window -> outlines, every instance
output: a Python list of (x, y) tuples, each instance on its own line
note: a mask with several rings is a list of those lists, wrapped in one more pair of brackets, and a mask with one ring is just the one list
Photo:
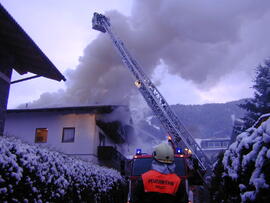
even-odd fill
[(208, 148), (214, 148), (214, 142), (209, 141), (208, 144)]
[(215, 142), (213, 143), (215, 143), (215, 147), (219, 148), (220, 146), (221, 148), (221, 142), (219, 141)]
[(69, 128), (63, 128), (62, 141), (63, 142), (74, 142), (75, 134), (75, 128), (71, 127)]
[(47, 141), (48, 133), (48, 129), (46, 128), (36, 128), (35, 141), (37, 143), (46, 143)]

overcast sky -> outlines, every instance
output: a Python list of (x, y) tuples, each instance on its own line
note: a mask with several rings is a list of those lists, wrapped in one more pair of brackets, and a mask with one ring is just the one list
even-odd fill
[[(252, 96), (253, 92), (251, 88), (255, 67), (270, 55), (270, 30), (269, 26), (270, 14), (270, 1), (266, 0), (257, 1), (249, 0), (222, 0), (218, 1), (210, 0), (201, 1), (189, 0), (93, 0), (43, 0), (0, 0), (1, 3), (64, 75), (67, 79), (67, 83), (42, 78), (11, 85), (8, 107), (13, 109), (20, 104), (28, 104), (33, 106), (60, 105), (118, 104), (127, 103), (133, 98), (137, 96), (137, 91), (133, 84), (134, 80), (129, 72), (123, 66), (107, 35), (91, 29), (91, 20), (93, 12), (97, 11), (105, 14), (110, 17), (114, 31), (123, 40), (127, 47), (170, 104), (180, 103), (185, 104), (196, 104), (231, 101)], [(14, 73), (13, 80), (24, 77)]]

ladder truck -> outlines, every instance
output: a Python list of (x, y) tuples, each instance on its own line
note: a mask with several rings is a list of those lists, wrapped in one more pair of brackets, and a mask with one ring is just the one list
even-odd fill
[(96, 30), (100, 31), (104, 33), (108, 33), (112, 41), (114, 46), (120, 55), (123, 62), (126, 66), (131, 72), (135, 78), (135, 84), (147, 103), (159, 120), (167, 132), (170, 136), (174, 145), (187, 148), (191, 150), (193, 157), (196, 163), (195, 169), (203, 179), (203, 173), (211, 171), (210, 161), (203, 152), (200, 147), (193, 138), (189, 132), (180, 121), (176, 115), (172, 110), (164, 98), (155, 86), (143, 71), (139, 64), (135, 60), (128, 51), (123, 42), (117, 37), (113, 31), (109, 18), (103, 15), (98, 13), (94, 13), (92, 20), (92, 28)]

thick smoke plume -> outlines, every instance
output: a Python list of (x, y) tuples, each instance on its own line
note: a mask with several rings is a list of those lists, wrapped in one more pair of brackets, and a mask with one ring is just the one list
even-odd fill
[[(134, 57), (141, 65), (150, 78), (156, 67), (162, 63), (168, 68), (169, 73), (178, 75), (184, 79), (192, 81), (200, 87), (207, 88), (216, 83), (224, 76), (238, 70), (247, 68), (251, 69), (250, 64), (255, 65), (270, 53), (270, 47), (261, 39), (270, 37), (270, 29), (268, 25), (270, 16), (270, 1), (265, 0), (258, 2), (251, 0), (192, 1), (180, 0), (134, 0), (133, 8), (131, 15), (127, 17), (113, 10), (104, 14), (110, 18), (114, 30), (123, 41)], [(111, 104), (128, 104), (133, 95), (138, 93), (133, 84), (134, 80), (129, 72), (123, 65), (107, 34), (100, 33), (97, 38), (86, 47), (83, 55), (80, 59), (80, 63), (75, 70), (70, 70), (67, 74), (68, 80), (66, 90), (55, 93), (44, 93), (39, 100), (34, 102), (29, 106), (55, 106), (78, 105)], [(91, 32), (98, 32), (93, 30)]]

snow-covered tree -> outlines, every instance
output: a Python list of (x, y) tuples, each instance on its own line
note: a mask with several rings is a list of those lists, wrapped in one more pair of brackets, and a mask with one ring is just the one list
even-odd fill
[(251, 127), (254, 123), (261, 115), (266, 113), (270, 113), (270, 59), (266, 59), (263, 65), (259, 65), (256, 69), (256, 76), (255, 78), (253, 87), (255, 91), (254, 94), (254, 98), (248, 99), (247, 99), (245, 105), (244, 103), (239, 106), (248, 111), (246, 115), (243, 119), (244, 121), (244, 125), (245, 129)]
[(253, 127), (250, 128), (236, 137), (236, 141), (225, 151), (221, 166), (220, 160), (218, 161), (214, 168), (214, 173), (212, 178), (212, 182), (219, 181), (219, 183), (212, 186), (212, 196), (214, 200), (219, 200), (215, 202), (269, 202), (270, 196), (270, 172), (269, 174), (270, 166), (270, 119), (268, 119), (257, 128)]
[(233, 128), (231, 136), (231, 143), (235, 141), (237, 136), (238, 135), (244, 131), (246, 129), (244, 125), (245, 124), (243, 119), (235, 119), (234, 121)]

